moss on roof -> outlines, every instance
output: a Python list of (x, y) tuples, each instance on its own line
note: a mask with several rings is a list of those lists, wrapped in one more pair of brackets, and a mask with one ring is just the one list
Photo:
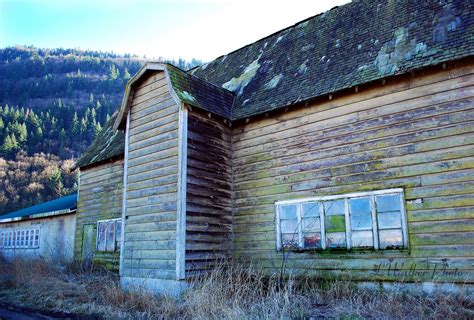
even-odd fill
[(117, 112), (115, 112), (95, 139), (93, 143), (75, 163), (75, 168), (80, 168), (104, 161), (111, 158), (123, 155), (124, 151), (124, 144), (125, 140), (123, 131), (117, 130), (113, 130), (113, 124), (117, 116)]
[(168, 64), (166, 66), (172, 87), (174, 91), (178, 96), (181, 101), (190, 105), (209, 111), (213, 113), (227, 118), (231, 111), (234, 98), (234, 94), (226, 89), (216, 86), (191, 75), (180, 69)]
[[(418, 69), (474, 55), (474, 2), (467, 0), (446, 0), (440, 1), (422, 0), (395, 0), (391, 1), (371, 0), (361, 0), (350, 3), (310, 18), (187, 72), (167, 64), (172, 87), (181, 101), (224, 117), (232, 121), (247, 118), (338, 91), (394, 75), (402, 74)], [(77, 162), (78, 167), (89, 165), (123, 153), (124, 145), (123, 133), (111, 130), (113, 125), (111, 120), (93, 144)]]
[(194, 75), (217, 86), (227, 89), (235, 93), (235, 101), (232, 111), (228, 116), (232, 121), (256, 115), (320, 96), (393, 75), (402, 74), (412, 70), (474, 55), (474, 2), (469, 0), (451, 1), (421, 1), (417, 0), (389, 1), (364, 0), (353, 2), (308, 19), (190, 71)]

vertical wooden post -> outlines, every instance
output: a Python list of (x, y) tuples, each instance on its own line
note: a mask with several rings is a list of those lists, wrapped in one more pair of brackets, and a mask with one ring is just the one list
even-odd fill
[(187, 142), (188, 120), (188, 112), (185, 106), (181, 105), (179, 109), (178, 146), (178, 174), (177, 217), (177, 227), (176, 250), (176, 274), (177, 280), (185, 279), (185, 255), (186, 221), (186, 216), (187, 168)]
[(126, 199), (128, 176), (128, 157), (129, 141), (130, 119), (131, 115), (129, 110), (127, 115), (126, 124), (125, 139), (124, 160), (123, 186), (122, 199), (122, 212), (121, 221), (122, 219), (121, 228), (121, 241), (120, 246), (119, 273), (121, 277), (123, 275), (124, 253), (125, 232), (126, 210)]

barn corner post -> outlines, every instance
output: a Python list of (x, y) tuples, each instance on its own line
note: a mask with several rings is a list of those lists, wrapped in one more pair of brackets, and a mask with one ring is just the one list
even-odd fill
[(177, 219), (176, 257), (176, 280), (185, 280), (185, 263), (186, 223), (186, 216), (187, 172), (187, 141), (188, 119), (188, 112), (185, 105), (181, 103), (179, 110), (179, 123), (178, 158), (178, 176)]
[(169, 73), (169, 66), (165, 64), (163, 68), (170, 94), (173, 99), (178, 106), (178, 167), (177, 194), (176, 239), (176, 280), (180, 282), (176, 286), (172, 291), (176, 294), (180, 293), (186, 285), (182, 282), (186, 277), (185, 271), (186, 261), (186, 214), (187, 192), (187, 174), (188, 122), (188, 112), (187, 107), (175, 92)]
[(120, 248), (119, 271), (119, 275), (123, 276), (124, 253), (125, 233), (126, 208), (126, 195), (127, 191), (128, 171), (128, 155), (129, 141), (130, 119), (130, 109), (127, 114), (126, 122), (125, 135), (124, 160), (123, 188), (122, 195), (122, 203), (121, 226), (121, 231)]

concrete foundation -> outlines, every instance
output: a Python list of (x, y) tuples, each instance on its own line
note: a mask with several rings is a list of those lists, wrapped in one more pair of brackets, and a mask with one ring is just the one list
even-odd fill
[(173, 280), (163, 279), (143, 278), (131, 277), (120, 277), (121, 286), (126, 290), (131, 291), (146, 291), (151, 292), (162, 295), (166, 295), (175, 297), (179, 297), (185, 290), (189, 288), (189, 284), (184, 281)]

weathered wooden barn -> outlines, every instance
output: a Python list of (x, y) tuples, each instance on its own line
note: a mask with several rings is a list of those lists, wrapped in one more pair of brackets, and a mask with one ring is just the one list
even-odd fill
[(76, 203), (77, 193), (67, 196), (46, 202), (30, 207), (4, 214), (0, 216), (0, 255), (9, 260), (17, 258), (38, 258), (60, 262), (71, 261), (73, 258), (73, 251), (76, 216)]
[(262, 265), (269, 273), (280, 271), (283, 260), (287, 272), (325, 277), (347, 277), (362, 281), (378, 280), (387, 283), (395, 281), (422, 282), (426, 289), (436, 284), (473, 284), (474, 277), (474, 10), (472, 1), (355, 1), (301, 22), (187, 72), (163, 63), (148, 63), (128, 82), (123, 103), (115, 119), (86, 155), (87, 161), (80, 160), (81, 175), (76, 253), (84, 255), (85, 225), (96, 228), (98, 220), (116, 219), (115, 230), (107, 223), (105, 245), (98, 240), (94, 247), (109, 248), (108, 236), (114, 234), (115, 259), (120, 256), (120, 275), (124, 286), (143, 285), (162, 291), (178, 290), (191, 275), (211, 270), (217, 259), (229, 257)]
[(75, 167), (80, 168), (80, 174), (78, 186), (78, 201), (77, 206), (78, 210), (74, 246), (74, 253), (77, 260), (92, 262), (97, 265), (101, 265), (115, 271), (119, 270), (122, 201), (123, 173), (124, 136), (121, 131), (113, 130), (111, 126), (116, 119), (114, 114), (94, 142), (76, 163)]

